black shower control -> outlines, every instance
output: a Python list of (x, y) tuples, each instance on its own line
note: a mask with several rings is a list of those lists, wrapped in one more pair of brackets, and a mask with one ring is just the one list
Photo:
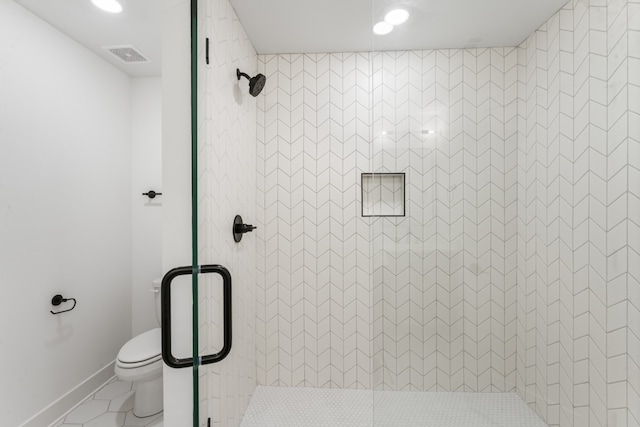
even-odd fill
[(243, 233), (251, 232), (258, 227), (248, 224), (240, 224), (235, 226), (235, 232), (238, 233), (245, 234)]
[(251, 232), (257, 228), (257, 227), (250, 224), (244, 224), (241, 216), (237, 215), (234, 219), (233, 229), (234, 241), (239, 243), (242, 239), (243, 234)]

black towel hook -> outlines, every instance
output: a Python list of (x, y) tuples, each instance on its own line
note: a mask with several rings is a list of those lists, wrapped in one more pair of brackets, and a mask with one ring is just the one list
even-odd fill
[(57, 312), (51, 311), (50, 312), (50, 313), (55, 315), (71, 311), (75, 308), (77, 302), (75, 298), (65, 298), (61, 295), (58, 294), (53, 297), (51, 302), (53, 306), (58, 306), (64, 302), (71, 301), (73, 301), (73, 306), (69, 309)]
[(147, 196), (149, 199), (153, 199), (157, 196), (161, 196), (162, 194), (161, 192), (157, 192), (153, 190), (151, 190), (145, 193), (142, 193), (143, 196)]

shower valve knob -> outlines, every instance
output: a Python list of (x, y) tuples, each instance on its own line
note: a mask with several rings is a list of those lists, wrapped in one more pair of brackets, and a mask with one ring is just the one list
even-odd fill
[(250, 224), (240, 224), (235, 227), (235, 229), (236, 233), (240, 233), (245, 234), (243, 233), (252, 232), (254, 229), (258, 228), (257, 227)]
[(234, 242), (240, 242), (242, 238), (243, 234), (251, 232), (257, 228), (257, 227), (250, 224), (244, 224), (241, 216), (237, 215), (234, 220), (233, 228)]

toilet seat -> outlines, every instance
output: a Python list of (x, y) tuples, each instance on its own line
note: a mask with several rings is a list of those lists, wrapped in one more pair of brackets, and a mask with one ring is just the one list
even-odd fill
[(160, 359), (150, 364), (137, 367), (130, 367), (125, 364), (117, 362), (114, 369), (116, 374), (120, 379), (133, 382), (144, 381), (149, 381), (153, 379), (161, 377), (163, 372), (163, 361)]
[(155, 363), (161, 359), (161, 328), (155, 328), (139, 335), (128, 341), (121, 349), (117, 357), (117, 365), (125, 369), (130, 369), (142, 367)]
[(156, 328), (139, 335), (128, 341), (122, 348), (118, 354), (115, 365), (115, 372), (121, 379), (134, 382), (139, 381), (148, 381), (162, 376), (162, 372), (163, 364), (161, 352), (161, 328)]
[[(133, 414), (139, 418), (150, 417), (163, 411), (163, 370), (161, 328), (156, 328), (143, 333), (130, 339), (118, 352), (114, 365), (114, 371), (119, 379), (133, 383)], [(160, 297), (159, 292), (161, 284), (161, 280), (154, 280), (152, 289), (155, 293), (156, 311), (159, 317), (160, 303)]]
[(131, 369), (138, 368), (153, 364), (153, 363), (161, 360), (161, 355), (156, 356), (156, 357), (143, 361), (132, 363), (130, 363), (124, 362), (118, 359), (117, 361), (117, 365), (122, 368), (125, 369)]

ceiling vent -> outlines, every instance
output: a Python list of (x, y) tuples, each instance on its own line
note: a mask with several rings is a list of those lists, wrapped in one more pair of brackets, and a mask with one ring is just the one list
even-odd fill
[(122, 61), (126, 63), (139, 63), (152, 62), (149, 58), (143, 54), (134, 46), (129, 45), (127, 46), (116, 46), (104, 47), (102, 48), (119, 58)]

